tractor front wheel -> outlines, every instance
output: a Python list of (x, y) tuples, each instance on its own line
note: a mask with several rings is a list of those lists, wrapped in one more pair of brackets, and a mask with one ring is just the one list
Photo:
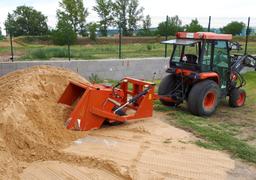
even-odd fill
[[(158, 94), (161, 96), (162, 94), (162, 96), (167, 95), (176, 88), (176, 81), (175, 76), (174, 74), (170, 74), (168, 75), (161, 80), (158, 90)], [(170, 102), (162, 98), (160, 98), (161, 103), (166, 106), (173, 107), (177, 104), (174, 102)]]
[(232, 107), (240, 107), (244, 105), (246, 98), (246, 94), (245, 90), (236, 88), (232, 89), (230, 92), (229, 101), (229, 105)]
[(220, 95), (220, 91), (219, 87), (217, 83), (211, 80), (205, 80), (203, 81), (198, 83), (193, 86), (189, 94), (188, 101), (188, 107), (191, 113), (195, 115), (202, 116), (209, 116), (213, 114), (216, 110), (218, 104), (218, 100)]

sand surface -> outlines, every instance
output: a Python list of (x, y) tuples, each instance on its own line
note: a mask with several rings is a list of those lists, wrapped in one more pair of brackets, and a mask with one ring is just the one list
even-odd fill
[(189, 133), (171, 126), (163, 122), (165, 117), (161, 114), (155, 113), (154, 117), (140, 121), (126, 123), (120, 126), (110, 127), (105, 127), (98, 130), (87, 132), (81, 132), (65, 130), (64, 123), (72, 109), (56, 103), (61, 94), (70, 80), (83, 81), (87, 81), (75, 73), (63, 69), (45, 66), (41, 66), (19, 71), (0, 77), (0, 113), (1, 117), (0, 122), (0, 179), (224, 179), (228, 178), (229, 173), (235, 169), (235, 161), (230, 158), (227, 154), (221, 152), (203, 149), (193, 144), (195, 137)]

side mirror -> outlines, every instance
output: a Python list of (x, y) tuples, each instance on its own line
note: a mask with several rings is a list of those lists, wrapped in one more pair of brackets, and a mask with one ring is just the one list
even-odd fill
[(229, 42), (228, 45), (229, 46), (229, 50), (242, 50), (242, 45), (238, 42)]
[(254, 68), (256, 72), (256, 57), (249, 55), (248, 55), (244, 61), (244, 65), (250, 67)]

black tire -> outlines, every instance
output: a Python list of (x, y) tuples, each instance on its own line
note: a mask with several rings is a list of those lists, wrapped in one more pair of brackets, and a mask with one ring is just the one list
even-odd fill
[[(158, 91), (158, 95), (164, 95), (162, 96), (167, 95), (168, 95), (170, 91), (171, 92), (176, 86), (176, 81), (175, 76), (174, 74), (170, 74), (166, 76), (165, 76), (161, 81), (159, 85)], [(167, 106), (172, 107), (176, 106), (176, 103), (172, 102), (169, 102), (160, 98), (160, 101), (163, 105)]]
[(213, 114), (216, 110), (217, 108), (220, 95), (220, 89), (217, 83), (211, 80), (204, 80), (194, 85), (191, 90), (189, 94), (188, 101), (188, 108), (191, 113), (198, 116), (209, 116)]
[(230, 92), (229, 99), (229, 103), (230, 107), (240, 107), (244, 105), (246, 100), (246, 94), (245, 90), (236, 88), (232, 89)]

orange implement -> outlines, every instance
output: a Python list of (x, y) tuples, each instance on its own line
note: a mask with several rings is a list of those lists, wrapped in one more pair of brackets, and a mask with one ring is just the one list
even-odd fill
[(68, 86), (60, 98), (58, 102), (64, 104), (75, 107), (74, 108), (67, 123), (67, 129), (85, 130), (84, 131), (100, 128), (105, 121), (114, 122), (125, 122), (125, 121), (151, 117), (153, 112), (154, 88), (154, 84), (149, 82), (144, 81), (127, 77), (120, 81), (116, 87), (98, 84), (87, 84), (75, 82), (70, 82)]

